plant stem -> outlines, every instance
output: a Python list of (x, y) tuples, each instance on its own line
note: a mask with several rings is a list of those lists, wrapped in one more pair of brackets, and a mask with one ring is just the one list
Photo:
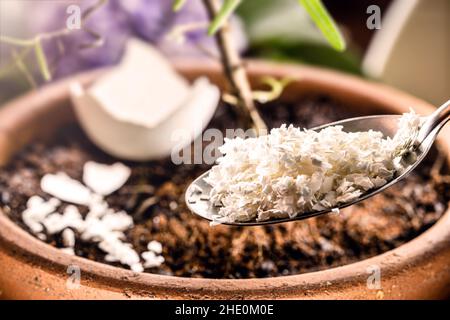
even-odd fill
[[(26, 39), (19, 39), (12, 37), (0, 35), (0, 44), (5, 43), (13, 46), (24, 47), (21, 54), (13, 53), (14, 62), (13, 67), (16, 66), (23, 72), (26, 67), (23, 61), (24, 57), (29, 53), (30, 49), (35, 49), (35, 55), (43, 76), (46, 81), (51, 80), (51, 72), (41, 43), (45, 40), (49, 40), (56, 39), (58, 42), (63, 37), (72, 33), (75, 29), (62, 28), (58, 30), (50, 32), (38, 34), (32, 38)], [(80, 49), (92, 48), (102, 45), (104, 40), (102, 36), (91, 30), (86, 27), (85, 23), (95, 12), (108, 3), (109, 0), (97, 0), (97, 2), (83, 12), (81, 19), (82, 25), (82, 29), (92, 37), (96, 39), (95, 42), (81, 45)], [(10, 66), (7, 65), (6, 68), (0, 68), (0, 79), (10, 71)], [(21, 61), (16, 60), (21, 58)]]
[[(218, 30), (215, 36), (219, 50), (224, 71), (232, 90), (238, 101), (237, 106), (245, 126), (254, 129), (258, 135), (265, 131), (267, 127), (257, 110), (254, 102), (251, 87), (243, 64), (239, 53), (235, 46), (228, 23), (227, 23)], [(216, 0), (203, 0), (205, 6), (212, 21), (220, 9), (220, 3)]]

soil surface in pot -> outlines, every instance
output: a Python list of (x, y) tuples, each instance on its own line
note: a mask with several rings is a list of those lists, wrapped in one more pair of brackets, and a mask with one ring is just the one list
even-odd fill
[[(444, 212), (450, 199), (450, 179), (442, 175), (447, 172), (443, 160), (435, 150), (425, 163), (408, 178), (375, 197), (334, 214), (302, 221), (270, 226), (241, 228), (225, 226), (210, 227), (208, 222), (197, 217), (188, 211), (184, 202), (184, 190), (193, 179), (210, 167), (206, 165), (174, 165), (170, 159), (145, 163), (127, 163), (132, 169), (132, 175), (126, 185), (106, 199), (112, 208), (128, 211), (134, 218), (135, 226), (127, 232), (128, 240), (139, 253), (144, 252), (149, 241), (156, 240), (162, 243), (165, 261), (161, 267), (146, 269), (145, 272), (190, 277), (223, 278), (245, 278), (279, 276), (303, 273), (346, 264), (379, 254), (396, 247), (415, 237), (435, 223)], [(83, 165), (88, 159), (104, 163), (112, 163), (118, 160), (103, 153), (91, 144), (76, 125), (59, 130), (53, 142), (34, 143), (20, 153), (0, 173), (1, 206), (11, 219), (27, 230), (21, 218), (28, 198), (37, 194), (48, 200), (49, 196), (40, 191), (39, 182), (44, 174), (62, 171), (81, 181)], [(308, 97), (293, 104), (272, 103), (260, 108), (269, 127), (277, 127), (284, 123), (292, 123), (298, 126), (311, 127), (357, 115), (348, 113), (340, 104), (326, 97)], [(210, 126), (221, 130), (237, 127), (233, 110), (227, 106), (220, 106)], [(105, 263), (105, 254), (94, 244), (84, 242), (77, 236), (75, 251), (77, 255)], [(48, 236), (47, 243), (62, 248), (61, 234)], [(87, 214), (87, 208), (79, 206), (80, 213)]]

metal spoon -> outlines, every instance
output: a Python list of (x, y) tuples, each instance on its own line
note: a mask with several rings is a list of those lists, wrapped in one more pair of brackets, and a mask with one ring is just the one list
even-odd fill
[[(330, 212), (334, 209), (341, 209), (362, 201), (379, 193), (401, 180), (420, 164), (427, 154), (435, 140), (438, 133), (450, 119), (450, 100), (430, 115), (425, 117), (425, 121), (421, 128), (417, 139), (418, 143), (415, 150), (416, 156), (416, 160), (407, 167), (403, 172), (383, 186), (372, 189), (355, 200), (335, 207), (320, 211), (305, 212), (293, 218), (272, 219), (264, 221), (259, 221), (253, 220), (246, 222), (223, 223), (228, 225), (243, 226), (248, 226), (265, 225), (305, 219), (325, 214)], [(367, 131), (371, 129), (382, 132), (386, 137), (393, 137), (397, 131), (397, 122), (400, 116), (398, 115), (378, 115), (353, 118), (335, 122), (314, 128), (311, 130), (320, 130), (329, 126), (341, 125), (345, 131), (350, 132)], [(211, 221), (213, 216), (218, 214), (219, 207), (214, 206), (209, 200), (209, 195), (212, 187), (203, 180), (209, 174), (209, 170), (193, 181), (186, 191), (185, 200), (189, 209), (193, 212), (201, 217)]]

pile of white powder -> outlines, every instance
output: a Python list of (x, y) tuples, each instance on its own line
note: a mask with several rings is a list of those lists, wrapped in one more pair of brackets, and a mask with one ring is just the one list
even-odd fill
[(334, 208), (340, 204), (347, 203), (358, 198), (370, 189), (382, 186), (395, 177), (396, 173), (404, 169), (402, 156), (411, 149), (416, 139), (421, 123), (421, 118), (412, 111), (400, 117), (398, 133), (392, 138), (385, 138), (381, 132), (373, 131), (350, 133), (344, 132), (342, 126), (332, 126), (318, 131), (306, 130), (284, 125), (280, 128), (272, 129), (269, 135), (246, 139), (226, 139), (220, 150), (225, 156), (219, 158), (206, 180), (212, 187), (209, 199), (219, 208), (218, 215), (214, 217), (214, 223), (235, 222), (242, 222), (254, 220), (261, 221), (276, 218), (294, 217), (305, 212), (316, 211)]

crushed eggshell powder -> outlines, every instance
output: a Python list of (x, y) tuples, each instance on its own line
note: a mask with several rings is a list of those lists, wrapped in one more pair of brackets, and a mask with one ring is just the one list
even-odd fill
[(402, 155), (413, 146), (421, 124), (421, 118), (412, 111), (400, 117), (398, 133), (392, 138), (385, 138), (381, 132), (371, 130), (364, 132), (345, 132), (342, 126), (331, 126), (318, 131), (302, 129), (284, 125), (271, 131), (269, 135), (246, 139), (238, 138), (225, 140), (225, 144), (219, 150), (225, 155), (218, 159), (217, 164), (211, 170), (205, 181), (211, 185), (210, 201), (220, 208), (217, 215), (213, 217), (213, 224), (229, 222), (261, 221), (279, 218), (294, 217), (305, 212), (326, 210), (353, 201), (371, 189), (380, 187), (395, 177), (396, 173), (404, 169), (401, 159)]
[[(104, 197), (121, 188), (125, 183), (130, 175), (131, 170), (123, 164), (117, 163), (110, 165), (100, 164), (90, 161), (85, 164), (83, 179), (86, 186), (62, 172), (55, 174), (46, 174), (41, 180), (41, 189), (54, 197), (47, 201), (38, 196), (33, 196), (28, 200), (26, 209), (22, 214), (23, 221), (39, 239), (46, 239), (45, 230), (49, 235), (60, 234), (64, 247), (60, 250), (68, 254), (75, 255), (75, 246), (77, 234), (84, 241), (96, 243), (99, 248), (106, 253), (105, 260), (109, 262), (118, 262), (129, 267), (133, 272), (143, 272), (145, 268), (159, 267), (165, 261), (161, 254), (163, 249), (161, 243), (154, 241), (148, 242), (148, 250), (140, 255), (133, 249), (132, 245), (124, 241), (126, 231), (134, 226), (133, 218), (123, 211), (115, 211), (109, 207)], [(63, 202), (87, 206), (89, 210), (84, 219), (75, 205), (66, 205), (62, 213), (58, 212)]]

